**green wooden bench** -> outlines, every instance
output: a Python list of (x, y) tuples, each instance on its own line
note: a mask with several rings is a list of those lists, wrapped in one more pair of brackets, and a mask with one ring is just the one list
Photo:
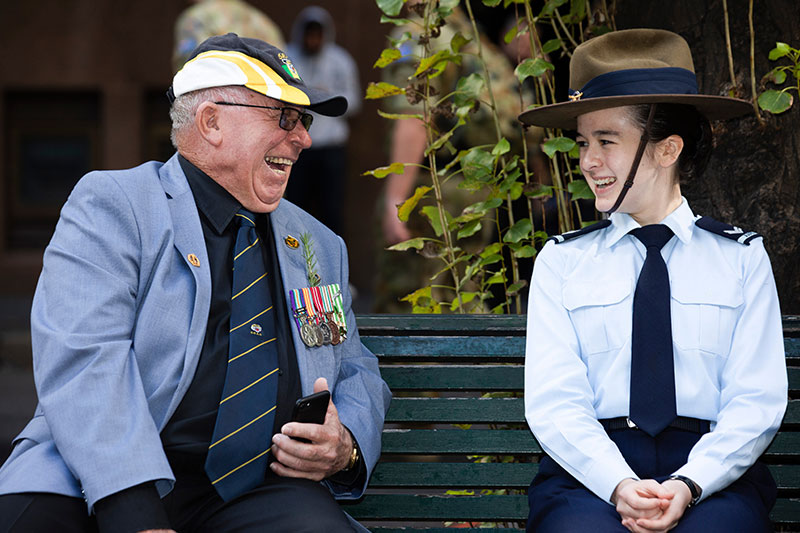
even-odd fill
[[(481, 523), (494, 523), (495, 530), (511, 532), (523, 530), (528, 511), (526, 491), (543, 453), (525, 424), (522, 394), (525, 338), (525, 317), (504, 315), (365, 315), (357, 318), (362, 341), (379, 357), (382, 373), (395, 395), (389, 410), (383, 434), (382, 457), (373, 474), (366, 495), (357, 503), (343, 503), (345, 509), (374, 532), (453, 531), (448, 527), (460, 527), (476, 533)], [(785, 343), (789, 368), (790, 403), (780, 432), (764, 455), (779, 486), (779, 499), (771, 515), (778, 531), (800, 531), (800, 316), (784, 317)], [(475, 456), (483, 456), (493, 462), (476, 462)], [(497, 462), (498, 456), (514, 462)]]

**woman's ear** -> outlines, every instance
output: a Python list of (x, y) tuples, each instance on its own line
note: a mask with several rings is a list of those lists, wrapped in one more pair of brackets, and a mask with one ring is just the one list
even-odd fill
[(657, 145), (656, 154), (659, 165), (665, 168), (674, 165), (678, 160), (684, 146), (684, 142), (682, 137), (673, 134), (659, 142)]
[(198, 108), (194, 118), (196, 127), (201, 136), (209, 143), (217, 147), (222, 141), (222, 131), (220, 125), (219, 106), (209, 101), (204, 101)]

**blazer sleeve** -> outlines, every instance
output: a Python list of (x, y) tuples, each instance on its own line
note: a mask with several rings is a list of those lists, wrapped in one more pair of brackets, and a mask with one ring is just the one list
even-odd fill
[(347, 340), (333, 348), (339, 364), (337, 380), (333, 390), (332, 398), (342, 422), (352, 433), (359, 445), (368, 473), (359, 487), (346, 487), (333, 483), (328, 483), (329, 488), (338, 499), (358, 499), (363, 493), (370, 475), (380, 455), (381, 437), (384, 420), (392, 395), (380, 375), (377, 358), (360, 341), (352, 308), (352, 296), (348, 287), (349, 273), (347, 251), (342, 239), (337, 237), (341, 252), (341, 267), (342, 277), (340, 284), (343, 296), (343, 304), (348, 327)]
[(98, 500), (127, 488), (150, 481), (157, 481), (162, 491), (173, 483), (173, 476), (163, 450), (156, 425), (149, 410), (132, 339), (132, 331), (136, 320), (142, 243), (133, 204), (113, 177), (106, 173), (93, 172), (79, 182), (64, 207), (53, 237), (44, 254), (43, 267), (33, 302), (31, 320), (34, 378), (41, 408), (60, 455), (81, 486), (90, 510)]

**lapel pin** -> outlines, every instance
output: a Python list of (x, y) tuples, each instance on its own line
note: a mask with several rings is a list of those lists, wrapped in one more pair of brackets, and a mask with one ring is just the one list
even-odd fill
[(193, 254), (188, 254), (187, 258), (190, 263), (191, 264), (196, 267), (200, 267), (200, 262), (198, 257), (194, 254), (192, 253)]
[(299, 241), (294, 237), (290, 235), (289, 235), (285, 237), (285, 243), (289, 248), (296, 249), (299, 247)]

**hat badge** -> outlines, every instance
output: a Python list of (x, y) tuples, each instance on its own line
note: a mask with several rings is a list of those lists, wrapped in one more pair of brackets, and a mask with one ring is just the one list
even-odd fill
[(575, 102), (580, 100), (583, 95), (584, 94), (580, 91), (573, 91), (569, 96), (570, 101)]
[(278, 54), (278, 58), (282, 63), (283, 68), (292, 78), (296, 80), (301, 81), (301, 77), (294, 66), (292, 62), (289, 58), (285, 53), (282, 52)]

